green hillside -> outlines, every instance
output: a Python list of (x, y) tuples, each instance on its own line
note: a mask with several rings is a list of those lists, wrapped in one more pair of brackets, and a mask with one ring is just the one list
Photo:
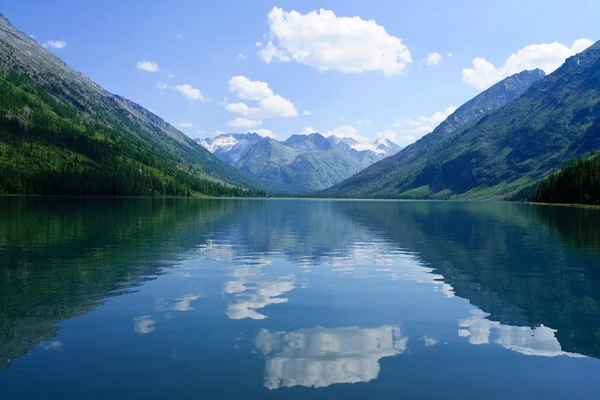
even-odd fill
[(595, 150), (591, 150), (589, 156), (576, 158), (564, 164), (560, 170), (552, 173), (540, 182), (524, 189), (515, 194), (512, 199), (520, 201), (528, 201), (548, 203), (578, 204), (593, 205), (600, 205), (600, 157)]
[(550, 75), (533, 84), (524, 94), (505, 105), (485, 115), (472, 124), (448, 136), (439, 128), (419, 141), (403, 150), (395, 156), (377, 163), (330, 190), (332, 194), (372, 197), (413, 197), (498, 198), (506, 197), (537, 180), (546, 176), (551, 169), (559, 167), (563, 161), (579, 156), (600, 145), (600, 43), (596, 43), (583, 52), (567, 59), (564, 65)]
[(259, 193), (243, 189), (254, 186), (252, 181), (242, 173), (220, 161), (202, 147), (154, 114), (127, 99), (109, 93), (79, 73), (73, 70), (26, 35), (14, 28), (5, 18), (0, 16), (0, 193), (11, 194), (123, 195), (219, 195), (232, 196), (255, 195)]

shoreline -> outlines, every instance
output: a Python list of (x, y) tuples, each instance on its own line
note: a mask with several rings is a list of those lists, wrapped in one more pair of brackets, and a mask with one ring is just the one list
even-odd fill
[(530, 201), (521, 203), (530, 205), (551, 206), (557, 206), (575, 208), (600, 209), (600, 205), (587, 204), (567, 203), (557, 203), (537, 202), (528, 202)]

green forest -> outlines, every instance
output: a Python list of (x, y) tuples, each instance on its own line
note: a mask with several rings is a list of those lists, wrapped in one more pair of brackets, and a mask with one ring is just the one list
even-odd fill
[[(127, 124), (126, 116), (119, 120), (108, 120), (102, 115), (90, 117), (84, 106), (78, 107), (76, 97), (70, 102), (58, 100), (59, 96), (52, 96), (52, 92), (40, 87), (26, 75), (10, 69), (3, 69), (0, 74), (0, 194), (152, 196), (158, 195), (181, 196), (205, 195), (212, 196), (261, 196), (265, 192), (248, 190), (205, 179), (201, 165), (192, 165), (188, 163), (174, 163), (172, 158), (158, 152), (147, 142), (139, 139), (142, 132), (131, 131), (139, 128), (133, 124)], [(58, 94), (63, 98), (69, 95), (61, 88), (53, 88), (63, 92)]]
[(568, 164), (564, 164), (560, 171), (553, 173), (537, 185), (533, 199), (536, 202), (581, 204), (600, 205), (600, 157), (596, 151), (592, 150), (589, 157), (582, 157), (571, 160)]
[(587, 205), (600, 205), (600, 154), (596, 151), (592, 149), (588, 156), (581, 157), (572, 159), (569, 163), (564, 163), (560, 170), (551, 172), (549, 176), (534, 185), (525, 188), (516, 193), (510, 200), (517, 201), (527, 201), (545, 203), (580, 204)]

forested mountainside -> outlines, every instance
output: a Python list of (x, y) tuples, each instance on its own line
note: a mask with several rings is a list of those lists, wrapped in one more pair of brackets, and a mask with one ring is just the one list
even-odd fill
[(14, 28), (7, 19), (0, 15), (0, 193), (11, 194), (123, 195), (212, 195), (239, 196), (260, 194), (246, 189), (255, 187), (251, 179), (218, 159), (202, 147), (154, 114), (135, 103), (110, 93), (67, 65), (28, 36)]
[(511, 200), (551, 203), (600, 205), (600, 157), (596, 150), (592, 149), (589, 155), (576, 158), (567, 163), (564, 163), (560, 170), (554, 171), (547, 177), (541, 181), (535, 184), (525, 188), (515, 194)]
[[(597, 42), (586, 50), (570, 58), (555, 72), (545, 77), (540, 73), (533, 84), (519, 86), (512, 100), (508, 97), (488, 111), (478, 116), (462, 128), (448, 132), (448, 122), (455, 120), (455, 116), (478, 97), (465, 104), (430, 134), (388, 159), (379, 162), (327, 191), (336, 195), (370, 197), (438, 198), (503, 198), (511, 195), (520, 189), (545, 176), (564, 161), (586, 153), (592, 148), (598, 148), (600, 144), (600, 44)], [(479, 95), (484, 97), (524, 74), (535, 74), (527, 71), (508, 78)]]

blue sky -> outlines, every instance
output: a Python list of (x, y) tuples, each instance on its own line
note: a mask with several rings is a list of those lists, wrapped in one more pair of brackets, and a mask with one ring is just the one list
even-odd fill
[(429, 131), (451, 111), (499, 79), (524, 69), (539, 67), (551, 72), (569, 56), (598, 39), (599, 1), (455, 1), (349, 1), (60, 1), (0, 0), (0, 10), (13, 24), (106, 89), (140, 103), (192, 137), (214, 136), (216, 132), (244, 132), (250, 130), (284, 139), (292, 134), (312, 130), (323, 133), (353, 136), (364, 141), (386, 136), (405, 146)]

